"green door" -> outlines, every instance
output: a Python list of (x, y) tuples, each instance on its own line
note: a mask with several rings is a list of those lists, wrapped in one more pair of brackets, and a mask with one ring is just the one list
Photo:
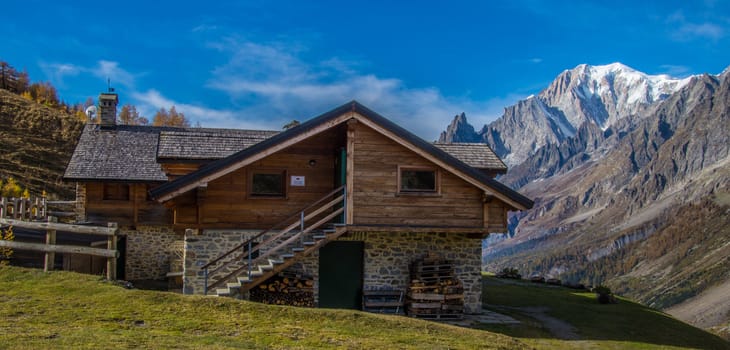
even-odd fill
[(362, 288), (363, 280), (363, 258), (364, 242), (358, 241), (332, 241), (319, 250), (319, 306), (325, 308), (357, 309), (361, 309)]

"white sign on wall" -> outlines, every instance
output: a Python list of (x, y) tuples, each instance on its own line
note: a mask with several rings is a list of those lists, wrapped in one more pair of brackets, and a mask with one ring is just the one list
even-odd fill
[(301, 187), (305, 186), (305, 176), (291, 176), (290, 181), (290, 186), (297, 187)]

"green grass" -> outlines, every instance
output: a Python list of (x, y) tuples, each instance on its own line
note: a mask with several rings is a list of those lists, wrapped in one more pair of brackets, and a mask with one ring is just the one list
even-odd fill
[[(485, 302), (500, 305), (497, 310), (520, 320), (521, 325), (482, 325), (475, 330), (397, 316), (379, 315), (347, 310), (314, 309), (272, 306), (223, 298), (178, 295), (173, 293), (125, 289), (94, 276), (65, 272), (46, 273), (36, 270), (13, 267), (0, 267), (0, 349), (112, 349), (116, 348), (233, 349), (286, 349), (307, 348), (378, 349), (576, 349), (648, 349), (673, 348), (730, 349), (730, 345), (718, 337), (678, 321), (662, 313), (623, 299), (617, 304), (599, 305), (591, 293), (577, 293), (568, 289), (485, 277)], [(546, 307), (548, 315), (572, 324), (580, 340), (564, 340), (557, 337), (540, 321), (520, 309), (532, 306)]]
[(378, 315), (346, 310), (313, 309), (272, 306), (223, 298), (178, 295), (172, 293), (136, 290), (128, 290), (93, 276), (64, 272), (45, 273), (41, 271), (14, 267), (0, 267), (0, 349), (110, 349), (114, 348), (235, 349), (261, 348), (284, 349), (302, 348), (435, 349), (510, 349), (525, 348), (526, 344), (510, 337), (481, 330), (463, 328), (396, 316)]
[[(579, 292), (566, 288), (486, 277), (484, 281), (484, 304), (499, 305), (491, 308), (499, 312), (507, 314), (520, 320), (522, 324), (514, 326), (493, 325), (485, 325), (481, 328), (519, 338), (537, 347), (544, 348), (634, 348), (638, 349), (673, 348), (730, 349), (730, 344), (719, 337), (677, 320), (666, 314), (622, 298), (615, 304), (602, 305), (597, 302), (594, 293)], [(559, 340), (539, 321), (533, 318), (529, 312), (524, 311), (524, 307), (547, 307), (545, 314), (568, 323), (573, 326), (580, 340)]]

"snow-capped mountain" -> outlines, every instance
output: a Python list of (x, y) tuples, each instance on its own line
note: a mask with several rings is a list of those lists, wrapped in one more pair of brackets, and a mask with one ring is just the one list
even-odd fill
[(575, 130), (584, 122), (591, 121), (604, 129), (612, 125), (621, 118), (635, 114), (647, 106), (664, 99), (684, 86), (689, 82), (690, 78), (678, 79), (665, 75), (650, 75), (640, 72), (620, 63), (599, 66), (580, 65), (571, 70), (567, 70), (560, 74), (551, 85), (540, 93), (539, 97), (549, 106), (559, 109)]
[(617, 63), (604, 66), (582, 65), (564, 72), (542, 92), (506, 108), (503, 116), (476, 133), (467, 121), (465, 115), (458, 116), (442, 136), (466, 141), (470, 138), (486, 141), (513, 165), (500, 180), (536, 201), (532, 210), (515, 213), (510, 219), (510, 235), (492, 237), (483, 250), (486, 271), (498, 271), (505, 267), (516, 268), (525, 274), (536, 272), (567, 280), (590, 284), (606, 284), (621, 294), (672, 313), (677, 317), (701, 327), (726, 327), (730, 321), (730, 306), (712, 301), (713, 293), (730, 293), (730, 278), (725, 272), (730, 270), (730, 152), (730, 66), (718, 75), (703, 74), (684, 79), (647, 75)]
[(663, 100), (687, 84), (690, 78), (678, 79), (663, 75), (650, 75), (640, 72), (620, 63), (614, 63), (609, 65), (595, 66), (583, 64), (563, 72), (544, 90), (536, 96), (531, 96), (512, 106), (506, 107), (502, 117), (484, 127), (478, 132), (471, 131), (466, 125), (466, 119), (464, 115), (457, 116), (452, 124), (441, 136), (440, 141), (446, 142), (458, 139), (487, 142), (509, 166), (521, 163), (541, 147), (550, 144), (556, 144), (565, 139), (574, 135), (583, 123), (590, 122), (605, 130), (625, 118), (634, 118), (659, 101)]

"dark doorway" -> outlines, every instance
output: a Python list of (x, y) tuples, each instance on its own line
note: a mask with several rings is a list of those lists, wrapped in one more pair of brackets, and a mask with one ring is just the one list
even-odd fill
[(117, 238), (117, 249), (119, 252), (119, 257), (117, 260), (116, 271), (116, 275), (118, 279), (126, 279), (126, 236), (121, 236)]
[(319, 266), (319, 306), (324, 308), (361, 309), (362, 288), (363, 280), (363, 260), (364, 242), (358, 241), (332, 241), (320, 249)]

